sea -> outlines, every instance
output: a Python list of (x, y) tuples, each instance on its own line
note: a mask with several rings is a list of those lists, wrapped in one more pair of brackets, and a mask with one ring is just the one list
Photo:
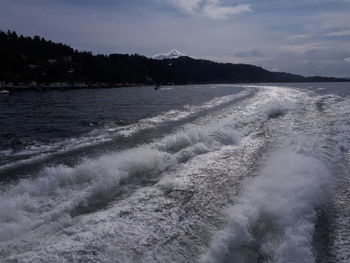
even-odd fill
[(287, 263), (338, 262), (350, 262), (350, 83), (269, 83), (253, 84), (163, 86), (156, 90), (148, 86), (121, 88), (41, 91), (13, 91), (8, 94), (0, 94), (0, 262), (58, 262), (103, 262), (107, 263), (146, 262), (254, 263), (271, 262)]

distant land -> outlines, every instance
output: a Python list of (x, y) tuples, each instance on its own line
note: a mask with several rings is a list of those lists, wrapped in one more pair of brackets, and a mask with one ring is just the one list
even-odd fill
[(163, 53), (157, 54), (151, 57), (154, 59), (167, 59), (178, 58), (183, 56), (187, 56), (185, 54), (175, 49), (172, 49), (171, 51), (167, 53)]
[(32, 37), (19, 36), (14, 32), (10, 31), (4, 32), (0, 30), (0, 87), (13, 88), (36, 88), (45, 87), (49, 88), (100, 87), (107, 87), (141, 85), (151, 85), (223, 83), (247, 83), (270, 82), (326, 82), (349, 81), (348, 79), (315, 76), (311, 77), (306, 77), (299, 75), (281, 72), (272, 72), (257, 66), (245, 64), (219, 63), (207, 60), (191, 58), (187, 56), (161, 59), (162, 53), (155, 59), (136, 54), (132, 55), (124, 54), (94, 55), (90, 52), (83, 52), (75, 50), (67, 45), (50, 41), (38, 36)]

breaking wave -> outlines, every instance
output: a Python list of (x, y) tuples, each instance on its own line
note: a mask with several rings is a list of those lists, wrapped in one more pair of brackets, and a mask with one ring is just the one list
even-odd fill
[(288, 151), (276, 152), (267, 160), (265, 168), (255, 177), (246, 179), (243, 183), (242, 191), (237, 204), (227, 210), (228, 223), (226, 227), (215, 235), (211, 243), (209, 252), (201, 257), (201, 262), (259, 262), (263, 261), (284, 262), (314, 262), (312, 242), (317, 207), (326, 199), (329, 174), (326, 167), (322, 162), (314, 158), (298, 153)]
[(86, 160), (76, 167), (71, 167), (63, 165), (45, 168), (36, 180), (23, 179), (16, 185), (8, 190), (0, 193), (0, 210), (4, 211), (0, 216), (0, 240), (5, 241), (23, 233), (25, 230), (29, 230), (51, 222), (57, 227), (57, 221), (62, 221), (66, 224), (70, 216), (84, 212), (92, 212), (105, 206), (119, 194), (120, 185), (129, 184), (133, 186), (150, 181), (164, 171), (180, 164), (200, 154), (219, 149), (225, 145), (231, 145), (239, 142), (239, 136), (234, 130), (234, 122), (229, 121), (213, 127), (200, 128), (196, 127), (168, 136), (156, 143), (136, 148), (90, 160)]

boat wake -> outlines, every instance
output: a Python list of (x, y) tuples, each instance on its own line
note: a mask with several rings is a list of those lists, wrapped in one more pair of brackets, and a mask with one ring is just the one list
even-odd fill
[[(312, 91), (276, 86), (244, 86), (255, 90), (253, 95), (231, 103), (236, 98), (221, 98), (184, 113), (169, 112), (164, 115), (177, 114), (181, 121), (214, 105), (222, 105), (214, 110), (197, 115), (195, 123), (185, 120), (179, 127), (148, 142), (122, 150), (83, 160), (77, 165), (53, 165), (44, 168), (35, 176), (2, 187), (0, 193), (0, 261), (5, 262), (288, 262), (323, 262), (346, 262), (350, 249), (343, 233), (349, 233), (350, 212), (343, 207), (349, 197), (346, 186), (349, 166), (350, 124), (347, 117), (350, 111), (348, 98), (331, 95), (320, 95)], [(156, 120), (146, 120), (140, 121), (158, 125)], [(318, 238), (327, 231), (328, 240)], [(327, 213), (326, 207), (332, 207), (332, 213)], [(165, 121), (160, 116), (160, 124)], [(322, 251), (330, 251), (325, 256)]]

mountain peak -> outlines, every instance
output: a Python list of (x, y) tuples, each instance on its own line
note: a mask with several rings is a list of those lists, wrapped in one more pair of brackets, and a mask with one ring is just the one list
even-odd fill
[(151, 57), (154, 59), (168, 59), (177, 58), (182, 56), (186, 56), (185, 54), (175, 49), (172, 49), (170, 52), (166, 53), (160, 53), (153, 56)]

